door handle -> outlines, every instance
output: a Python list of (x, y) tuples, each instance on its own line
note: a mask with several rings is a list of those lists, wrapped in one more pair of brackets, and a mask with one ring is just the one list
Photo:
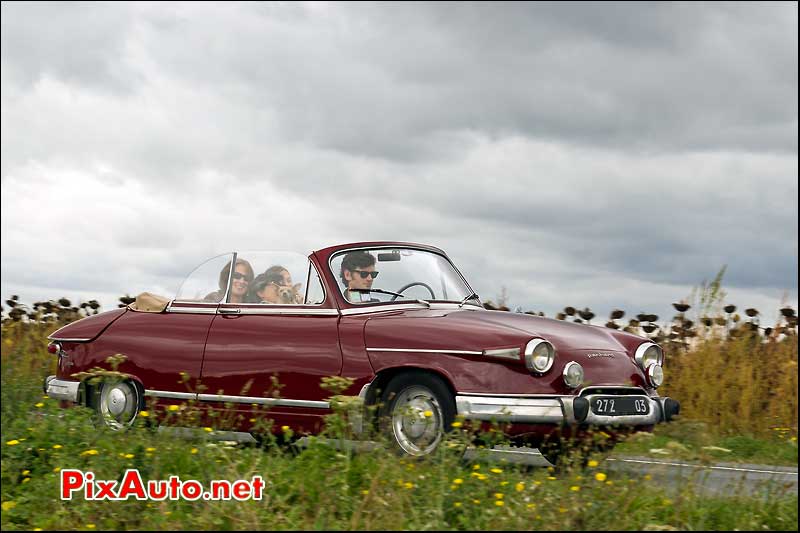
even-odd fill
[(219, 308), (219, 313), (222, 314), (238, 314), (241, 312), (240, 308)]

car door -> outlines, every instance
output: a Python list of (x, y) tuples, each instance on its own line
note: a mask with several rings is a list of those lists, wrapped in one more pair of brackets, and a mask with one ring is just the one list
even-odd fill
[[(306, 287), (313, 285), (312, 290), (304, 291), (303, 304), (222, 303), (211, 325), (206, 343), (201, 372), (202, 392), (197, 398), (214, 409), (244, 414), (251, 412), (254, 405), (267, 409), (269, 416), (280, 425), (286, 424), (298, 429), (316, 429), (323, 415), (330, 413), (327, 399), (331, 393), (320, 388), (322, 378), (341, 375), (342, 359), (338, 338), (339, 313), (330, 299), (325, 299), (316, 271), (306, 258), (300, 256), (304, 264)], [(258, 254), (239, 253), (239, 257), (249, 257), (251, 262), (263, 268), (276, 260), (258, 260)], [(297, 274), (301, 267), (289, 267)], [(282, 258), (282, 264), (287, 264), (288, 259)]]

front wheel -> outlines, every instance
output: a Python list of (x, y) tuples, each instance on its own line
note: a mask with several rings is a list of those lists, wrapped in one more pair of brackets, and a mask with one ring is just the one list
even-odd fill
[(452, 394), (442, 380), (432, 375), (420, 372), (409, 372), (398, 375), (390, 381), (383, 394), (382, 404), (379, 414), (383, 431), (387, 433), (400, 452), (413, 456), (423, 456), (432, 453), (441, 443), (444, 433), (451, 428), (455, 417), (455, 404)]
[(100, 385), (95, 405), (97, 418), (100, 423), (116, 431), (122, 430), (132, 425), (140, 411), (141, 400), (139, 388), (132, 381), (122, 381), (114, 383), (105, 382)]

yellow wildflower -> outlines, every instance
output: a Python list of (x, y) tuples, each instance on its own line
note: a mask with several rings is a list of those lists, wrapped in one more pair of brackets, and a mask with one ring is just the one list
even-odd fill
[(284, 432), (288, 432), (291, 428), (287, 425), (285, 425), (281, 427), (281, 430)]
[(433, 412), (429, 410), (427, 410), (423, 413), (426, 418), (429, 418), (433, 416)]
[(170, 405), (168, 408), (169, 411), (174, 411), (172, 412), (179, 410), (179, 407), (180, 406), (172, 404), (174, 405)]
[(2, 510), (4, 511), (8, 511), (16, 507), (17, 503), (14, 501), (4, 501), (6, 502), (2, 502)]
[(599, 465), (598, 461), (594, 460), (590, 460), (588, 463), (588, 467), (593, 468), (597, 467)]
[(124, 455), (124, 458), (129, 459), (131, 459), (135, 457), (135, 455), (129, 453)]
[(509, 484), (509, 481), (503, 481), (500, 484), (501, 486), (505, 486)]
[(459, 478), (453, 480), (453, 484), (458, 485), (463, 483), (463, 479)]
[(40, 402), (35, 404), (35, 407), (39, 408), (44, 407), (44, 403)]
[(454, 505), (454, 507), (458, 508), (462, 506), (462, 503), (460, 502), (455, 502)]
[(85, 451), (80, 454), (81, 456), (96, 455), (99, 453), (98, 451), (94, 449), (90, 449)]
[(23, 477), (22, 483), (26, 483), (30, 481), (30, 478), (28, 477), (24, 478)]
[(28, 476), (30, 473), (30, 471), (26, 469), (27, 470), (23, 470), (22, 473), (23, 476)]
[(518, 492), (520, 492), (524, 490), (525, 488), (525, 484), (521, 482), (518, 482), (515, 486), (515, 490)]
[(495, 500), (495, 505), (498, 506), (504, 506), (505, 502), (501, 500), (497, 500), (496, 502)]
[(568, 512), (568, 509), (564, 508), (565, 507), (561, 507), (558, 509), (559, 513), (564, 513)]
[(146, 447), (146, 452), (152, 452), (156, 451), (156, 448), (154, 447), (148, 447), (147, 449)]
[(502, 499), (504, 498), (504, 494), (502, 493), (494, 493), (494, 497), (497, 499)]
[(452, 427), (454, 428), (458, 428), (462, 426), (462, 423), (458, 421), (456, 421), (452, 423)]
[(414, 484), (411, 482), (405, 482), (403, 485), (405, 489), (410, 489), (414, 488)]
[(599, 472), (595, 474), (595, 478), (596, 480), (601, 482), (605, 481), (607, 477), (605, 473)]
[(16, 439), (14, 439), (12, 440), (8, 441), (5, 443), (9, 446), (14, 446), (20, 444), (20, 441)]
[(196, 454), (198, 453), (198, 449), (196, 448), (192, 448), (190, 451), (191, 454)]
[(556, 480), (557, 478), (552, 476), (548, 476), (547, 479), (550, 480)]
[(96, 525), (92, 523), (88, 523), (86, 527), (90, 529), (95, 529), (96, 527)]
[(369, 490), (365, 489), (361, 491), (362, 496), (363, 495), (367, 495), (369, 494)]
[(649, 481), (653, 478), (652, 477), (650, 474), (647, 474), (644, 476), (644, 480)]
[(536, 506), (536, 504), (534, 503), (530, 503), (526, 504), (526, 507), (530, 509), (534, 509)]
[(57, 473), (60, 472), (61, 468), (62, 467), (55, 467), (53, 470), (53, 472)]
[(59, 444), (55, 444), (51, 447), (54, 449), (61, 449), (63, 446)]
[(149, 417), (149, 412), (145, 410), (144, 410), (139, 413), (139, 416), (145, 418)]
[(473, 499), (473, 503), (476, 504), (476, 505), (481, 503), (481, 500), (477, 499)]
[(502, 473), (503, 471), (502, 469), (498, 468), (492, 468), (490, 471), (493, 473), (498, 474)]
[(607, 481), (606, 480), (606, 485), (610, 485), (609, 486), (613, 485), (613, 481), (609, 481), (611, 480)]
[(208, 432), (212, 432), (214, 430), (210, 427), (203, 427), (204, 431)]
[(576, 492), (580, 491), (580, 486), (572, 486), (571, 485), (570, 490)]
[(480, 464), (476, 464), (473, 466), (473, 470), (479, 470), (480, 468)]

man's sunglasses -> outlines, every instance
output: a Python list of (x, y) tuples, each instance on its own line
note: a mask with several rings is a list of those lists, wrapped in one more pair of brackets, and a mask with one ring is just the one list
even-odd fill
[(233, 275), (233, 279), (236, 280), (245, 279), (243, 280), (249, 281), (249, 279), (247, 275), (239, 272), (234, 272)]
[(373, 271), (371, 272), (359, 270), (354, 270), (353, 272), (360, 274), (361, 278), (366, 279), (369, 275), (373, 279), (374, 279), (378, 276), (379, 272), (377, 271)]

